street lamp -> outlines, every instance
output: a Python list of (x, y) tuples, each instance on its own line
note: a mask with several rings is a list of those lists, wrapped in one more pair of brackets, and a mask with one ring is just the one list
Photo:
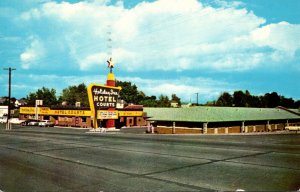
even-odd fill
[(15, 70), (17, 69), (13, 68), (9, 67), (10, 68), (3, 68), (3, 70), (7, 70), (9, 71), (9, 75), (8, 88), (8, 110), (7, 125), (7, 129), (10, 129), (9, 122), (9, 121), (11, 114), (10, 103), (11, 105), (11, 71)]

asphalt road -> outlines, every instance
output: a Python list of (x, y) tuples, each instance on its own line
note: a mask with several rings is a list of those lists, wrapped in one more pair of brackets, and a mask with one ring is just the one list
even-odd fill
[(300, 134), (252, 135), (155, 135), (115, 133), (95, 134), (85, 133), (87, 130), (78, 130), (57, 128), (21, 127), (15, 127), (10, 131), (5, 131), (4, 126), (0, 124), (0, 190), (5, 192), (14, 191), (155, 191), (211, 191), (215, 190), (230, 191), (241, 189), (248, 191), (297, 191), (300, 187)]

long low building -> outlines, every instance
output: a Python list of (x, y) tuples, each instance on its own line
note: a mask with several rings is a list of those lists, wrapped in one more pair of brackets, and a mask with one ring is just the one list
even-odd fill
[[(196, 133), (207, 134), (257, 132), (264, 132), (280, 130), (284, 130), (287, 125), (300, 124), (300, 113), (299, 109), (287, 109), (282, 107), (274, 108), (257, 108), (235, 107), (208, 107), (204, 106), (183, 108), (155, 108), (143, 107), (140, 105), (130, 105), (122, 109), (115, 110), (116, 116), (116, 127), (144, 127), (147, 125), (152, 124), (156, 133), (165, 134)], [(77, 127), (92, 127), (91, 109), (87, 108), (60, 108), (38, 107), (20, 107), (20, 119), (35, 119), (37, 115), (39, 120), (50, 120), (56, 124), (54, 125)], [(108, 119), (102, 119), (104, 123)]]
[(299, 110), (290, 110), (282, 107), (274, 108), (257, 108), (235, 107), (209, 107), (199, 106), (201, 107), (177, 108), (144, 108), (144, 110), (147, 114), (148, 120), (155, 124), (157, 134), (158, 133), (202, 133), (206, 134), (227, 133), (260, 132), (282, 130), (287, 126), (291, 124), (300, 124), (300, 114)]
[[(36, 108), (26, 106), (28, 107), (20, 107), (20, 119), (23, 120), (37, 119), (40, 120), (48, 120), (52, 121), (55, 125), (59, 126), (76, 127), (89, 128), (93, 127), (92, 114), (90, 108), (66, 107), (50, 107), (40, 106)], [(120, 128), (120, 127), (124, 126), (128, 127), (135, 126), (145, 126), (147, 122), (146, 121), (145, 114), (143, 111), (143, 107), (138, 105), (128, 106), (124, 108), (114, 110), (116, 121), (116, 126)], [(104, 117), (102, 120), (102, 124), (106, 124), (105, 123), (109, 117)]]

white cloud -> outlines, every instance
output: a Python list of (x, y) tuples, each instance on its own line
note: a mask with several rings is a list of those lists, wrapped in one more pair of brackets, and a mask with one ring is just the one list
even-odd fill
[[(121, 69), (129, 71), (159, 70), (172, 71), (197, 70), (240, 71), (253, 69), (263, 65), (266, 61), (270, 64), (284, 62), (286, 56), (294, 60), (294, 53), (300, 48), (298, 38), (300, 29), (299, 25), (295, 25), (284, 22), (262, 26), (266, 21), (243, 8), (244, 4), (239, 1), (228, 2), (220, 0), (214, 2), (222, 7), (216, 8), (205, 6), (196, 0), (160, 0), (152, 2), (142, 2), (131, 9), (124, 8), (122, 0), (113, 5), (110, 1), (102, 0), (85, 1), (73, 4), (65, 2), (60, 3), (50, 2), (44, 4), (39, 8), (35, 8), (21, 15), (21, 20), (29, 22), (41, 22), (48, 20), (56, 31), (52, 32), (53, 37), (63, 44), (69, 52), (62, 53), (74, 59), (80, 70), (89, 70), (107, 60), (110, 50), (109, 46), (112, 46), (112, 52), (114, 59)], [(29, 60), (35, 57), (35, 52), (29, 50), (20, 57), (24, 60)], [(48, 42), (44, 42), (48, 49), (56, 49)], [(273, 50), (264, 52), (263, 46)], [(106, 40), (111, 37), (112, 43)], [(30, 66), (24, 64), (25, 68)], [(48, 37), (44, 39), (52, 39)]]
[[(15, 81), (14, 86), (13, 84), (14, 88), (13, 92), (15, 92), (19, 94), (22, 93), (22, 97), (24, 97), (30, 93), (31, 92), (35, 92), (43, 87), (51, 88), (55, 88), (57, 96), (61, 94), (63, 89), (68, 87), (69, 86), (80, 85), (78, 84), (84, 83), (87, 85), (93, 83), (105, 84), (105, 81), (107, 77), (103, 75), (90, 75), (86, 76), (82, 75), (83, 76), (65, 75), (66, 76), (60, 75), (47, 75), (39, 74), (41, 75), (31, 74), (19, 74), (18, 76), (21, 80), (17, 82)], [(99, 79), (103, 81), (99, 82)]]
[(219, 6), (228, 8), (233, 7), (237, 8), (242, 6), (246, 6), (244, 5), (246, 4), (240, 1), (232, 1), (228, 2), (230, 1), (219, 0), (215, 0), (212, 2)]
[(283, 53), (287, 53), (291, 55), (292, 57), (299, 48), (300, 50), (300, 43), (299, 39), (300, 33), (300, 25), (294, 24), (290, 24), (286, 22), (281, 22), (277, 24), (271, 24), (257, 29), (252, 32), (251, 36), (254, 42), (259, 46), (267, 46), (272, 48)]
[(79, 60), (79, 65), (81, 70), (88, 70), (92, 67), (95, 66), (99, 65), (98, 66), (102, 64), (109, 56), (107, 53), (97, 53), (95, 54), (89, 55), (85, 58), (80, 61)]
[(33, 37), (30, 37), (31, 41), (30, 45), (20, 56), (21, 63), (21, 67), (24, 69), (28, 69), (35, 65), (37, 65), (38, 60), (44, 55), (45, 49), (42, 42), (37, 38)]
[(180, 97), (183, 101), (188, 102), (191, 100), (195, 103), (195, 93), (199, 93), (199, 99), (202, 101), (213, 100), (217, 98), (224, 90), (229, 91), (237, 90), (237, 85), (231, 84), (225, 82), (213, 80), (209, 78), (190, 78), (184, 77), (171, 79), (167, 79), (159, 78), (154, 80), (145, 78), (133, 77), (120, 77), (120, 80), (125, 81), (129, 81), (137, 85), (137, 87), (147, 95), (153, 95), (158, 96), (162, 94), (171, 97), (172, 94), (175, 94)]

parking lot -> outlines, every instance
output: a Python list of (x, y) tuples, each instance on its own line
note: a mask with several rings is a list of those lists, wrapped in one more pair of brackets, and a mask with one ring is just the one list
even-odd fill
[(216, 190), (227, 191), (234, 191), (238, 189), (249, 191), (297, 191), (300, 187), (300, 134), (233, 135), (166, 135), (134, 134), (115, 132), (101, 134), (97, 133), (86, 133), (88, 130), (51, 127), (50, 128), (13, 126), (12, 131), (5, 131), (3, 123), (0, 127), (0, 190), (5, 191), (212, 191)]

